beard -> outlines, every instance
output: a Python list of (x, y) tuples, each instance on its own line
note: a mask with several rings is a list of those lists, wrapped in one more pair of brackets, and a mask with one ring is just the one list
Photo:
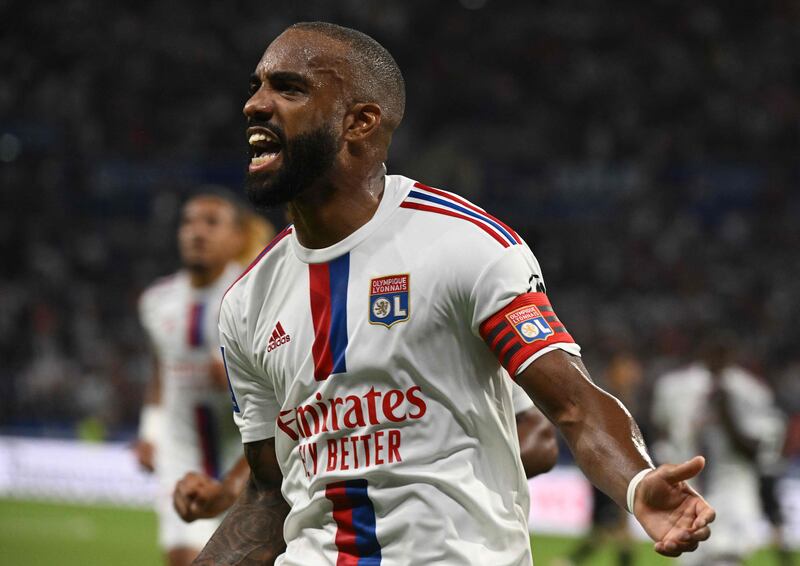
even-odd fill
[(336, 136), (331, 128), (324, 126), (311, 132), (297, 136), (291, 140), (287, 140), (282, 130), (274, 125), (269, 127), (280, 138), (283, 161), (279, 170), (273, 172), (247, 173), (245, 183), (245, 193), (255, 209), (262, 212), (292, 201), (328, 172), (333, 165), (338, 149)]

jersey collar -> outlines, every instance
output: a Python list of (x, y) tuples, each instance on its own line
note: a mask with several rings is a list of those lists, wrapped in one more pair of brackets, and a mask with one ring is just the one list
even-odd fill
[(301, 245), (294, 230), (290, 235), (291, 246), (297, 258), (304, 263), (322, 263), (330, 261), (348, 253), (380, 227), (395, 210), (407, 195), (410, 189), (411, 183), (402, 183), (403, 177), (394, 175), (386, 175), (386, 181), (383, 195), (376, 211), (370, 220), (346, 238), (326, 248), (314, 249), (307, 248)]

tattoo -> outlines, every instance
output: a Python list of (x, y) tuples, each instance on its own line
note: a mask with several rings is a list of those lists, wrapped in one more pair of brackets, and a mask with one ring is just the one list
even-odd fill
[(245, 452), (252, 471), (250, 479), (244, 491), (198, 557), (193, 561), (193, 566), (270, 566), (285, 549), (283, 525), (290, 508), (280, 493), (280, 473), (274, 457), (274, 444), (271, 440), (245, 444)]

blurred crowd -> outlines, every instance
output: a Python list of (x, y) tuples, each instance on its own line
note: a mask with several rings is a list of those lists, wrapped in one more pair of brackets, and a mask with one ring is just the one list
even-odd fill
[(391, 149), (388, 169), (464, 195), (504, 219), (524, 235), (541, 262), (550, 298), (584, 350), (588, 367), (600, 376), (614, 356), (633, 354), (643, 369), (645, 398), (658, 375), (690, 360), (699, 341), (722, 327), (738, 334), (738, 360), (775, 388), (784, 412), (800, 415), (800, 190), (800, 50), (800, 4), (786, 0), (757, 3), (693, 2), (689, 0), (561, 2), (454, 1), (223, 2), (204, 5), (187, 1), (25, 3), (0, 0), (0, 17), (7, 25), (0, 39), (0, 254), (0, 427), (7, 430), (71, 431), (91, 423), (117, 437), (133, 429), (150, 360), (136, 316), (137, 294), (155, 278), (176, 269), (175, 217), (182, 199), (201, 183), (240, 187), (246, 156), (242, 108), (251, 71), (270, 39), (295, 20), (323, 19), (362, 29), (386, 45), (404, 70), (408, 91), (407, 114)]

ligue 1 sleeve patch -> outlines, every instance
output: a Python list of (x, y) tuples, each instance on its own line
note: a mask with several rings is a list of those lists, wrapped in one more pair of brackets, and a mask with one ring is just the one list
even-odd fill
[(397, 274), (371, 279), (369, 303), (369, 323), (379, 325), (383, 325), (388, 328), (397, 323), (408, 320), (410, 314), (409, 291), (409, 274)]
[(547, 346), (559, 343), (575, 343), (555, 314), (545, 293), (539, 292), (521, 294), (505, 307), (484, 321), (479, 328), (481, 336), (512, 377), (515, 373), (523, 362)]

